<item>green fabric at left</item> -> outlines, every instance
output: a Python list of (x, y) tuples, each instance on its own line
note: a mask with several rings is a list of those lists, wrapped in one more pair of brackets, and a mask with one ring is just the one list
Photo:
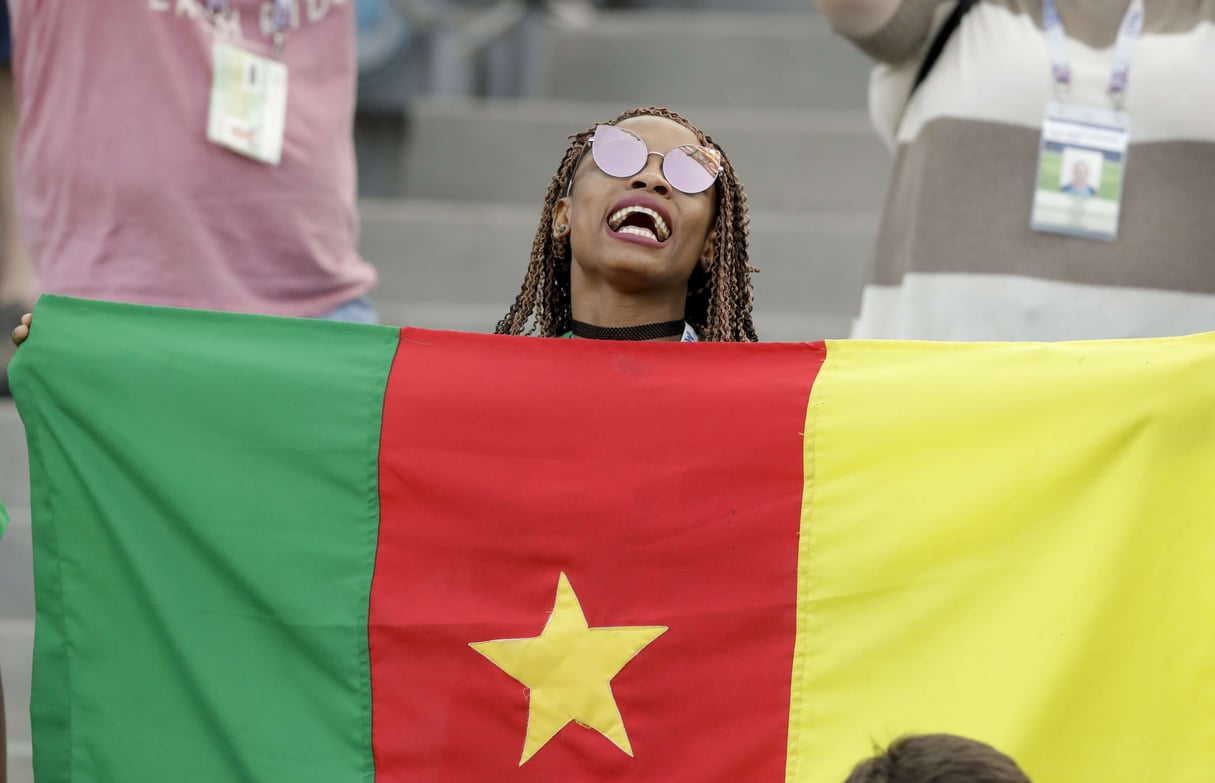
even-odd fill
[(37, 616), (32, 704), (34, 763), (39, 783), (171, 780), (180, 783), (227, 781), (368, 781), (373, 778), (367, 616), (378, 529), (378, 446), (384, 387), (399, 337), (394, 328), (133, 306), (43, 296), (36, 310), (33, 332), (11, 366), (12, 386), (30, 443)]

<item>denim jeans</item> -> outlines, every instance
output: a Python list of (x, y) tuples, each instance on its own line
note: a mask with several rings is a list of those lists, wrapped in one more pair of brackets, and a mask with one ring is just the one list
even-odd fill
[(377, 324), (378, 320), (372, 301), (368, 295), (364, 295), (340, 305), (331, 311), (316, 317), (319, 319), (354, 323)]

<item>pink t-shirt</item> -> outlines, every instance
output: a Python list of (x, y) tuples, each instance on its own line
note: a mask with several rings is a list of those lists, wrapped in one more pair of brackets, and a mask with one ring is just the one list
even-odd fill
[[(352, 127), (355, 83), (353, 0), (298, 0), (282, 58), (289, 68), (288, 110), (282, 163), (274, 167), (242, 157), (206, 141), (213, 35), (202, 0), (9, 0), (13, 10), (14, 62), (20, 117), (14, 160), (21, 228), (36, 266), (42, 292), (130, 302), (313, 317), (370, 291), (375, 271), (359, 257)], [(266, 55), (272, 48), (265, 31), (273, 1), (229, 0), (241, 23), (241, 46)]]

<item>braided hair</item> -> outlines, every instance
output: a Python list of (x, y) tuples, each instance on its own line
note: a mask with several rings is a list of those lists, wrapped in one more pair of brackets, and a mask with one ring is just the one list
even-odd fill
[[(730, 162), (722, 152), (722, 171), (717, 181), (716, 218), (709, 235), (713, 238), (706, 264), (697, 264), (689, 281), (685, 318), (705, 341), (753, 342), (758, 339), (752, 319), (753, 291), (750, 274), (756, 270), (749, 265), (749, 216), (747, 198)], [(551, 228), (556, 205), (565, 193), (594, 133), (594, 127), (571, 137), (571, 143), (549, 185), (533, 243), (527, 273), (518, 296), (495, 330), (497, 334), (559, 336), (571, 330), (571, 253), (568, 235), (554, 238)], [(608, 125), (637, 116), (655, 116), (672, 120), (693, 132), (701, 145), (721, 150), (709, 137), (676, 112), (659, 106), (627, 110)]]

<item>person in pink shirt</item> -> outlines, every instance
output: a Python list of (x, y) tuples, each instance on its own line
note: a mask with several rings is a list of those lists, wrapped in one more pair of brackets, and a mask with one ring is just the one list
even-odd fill
[(117, 3), (70, 0), (11, 0), (15, 42), (14, 67), (19, 113), (14, 165), (21, 229), (34, 263), (38, 292), (135, 303), (374, 322), (369, 296), (376, 273), (359, 255), (352, 129), (356, 79), (353, 0), (126, 0)]

